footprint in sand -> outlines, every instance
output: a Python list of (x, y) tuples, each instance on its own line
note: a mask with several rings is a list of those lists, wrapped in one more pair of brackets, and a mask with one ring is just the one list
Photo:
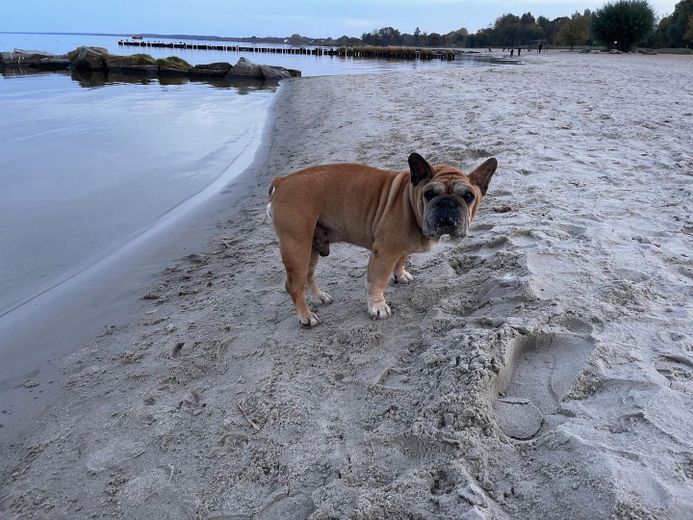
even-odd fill
[(541, 333), (522, 336), (515, 338), (507, 350), (505, 368), (500, 372), (497, 383), (498, 396), (494, 404), (496, 420), (502, 431), (511, 438), (525, 440), (534, 437), (543, 428), (549, 427), (547, 419), (561, 412), (561, 401), (570, 389), (587, 361), (594, 348), (594, 344), (590, 339), (567, 333)]
[(671, 388), (688, 394), (693, 395), (693, 360), (683, 355), (677, 354), (663, 354), (655, 361), (654, 366), (657, 372), (669, 380)]

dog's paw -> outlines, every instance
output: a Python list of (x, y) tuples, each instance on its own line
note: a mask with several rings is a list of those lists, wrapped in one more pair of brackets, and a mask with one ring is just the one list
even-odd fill
[(302, 327), (307, 328), (311, 328), (316, 326), (320, 324), (320, 321), (316, 314), (312, 312), (304, 316), (298, 316), (298, 320)]
[(381, 319), (386, 319), (391, 318), (392, 312), (389, 306), (384, 302), (379, 303), (375, 303), (369, 304), (369, 314), (373, 320)]
[(317, 293), (312, 295), (313, 300), (317, 303), (321, 303), (327, 305), (332, 303), (333, 299), (329, 294), (324, 291), (321, 290)]
[(396, 273), (394, 276), (394, 283), (397, 284), (408, 284), (414, 280), (414, 277), (408, 271), (404, 270), (401, 274), (397, 275)]

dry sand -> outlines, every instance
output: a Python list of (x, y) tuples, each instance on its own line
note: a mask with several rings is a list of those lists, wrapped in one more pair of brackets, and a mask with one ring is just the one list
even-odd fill
[[(402, 519), (406, 518), (685, 519), (693, 509), (693, 333), (691, 321), (693, 62), (689, 57), (553, 55), (529, 58), (530, 65), (368, 76), (309, 78), (286, 81), (276, 102), (269, 154), (246, 205), (223, 222), (210, 248), (170, 266), (155, 287), (143, 288), (139, 321), (118, 327), (66, 361), (67, 398), (44, 414), (26, 436), (3, 441), (0, 516), (6, 518)], [(358, 161), (402, 170), (411, 151), (468, 169), (492, 155), (501, 163), (470, 237), (412, 258), (413, 284), (387, 290), (394, 318), (379, 323), (367, 319), (365, 295), (366, 252), (341, 244), (319, 266), (317, 275), (336, 303), (318, 310), (324, 324), (313, 330), (300, 330), (285, 290), (275, 237), (263, 211), (270, 178), (321, 162)]]

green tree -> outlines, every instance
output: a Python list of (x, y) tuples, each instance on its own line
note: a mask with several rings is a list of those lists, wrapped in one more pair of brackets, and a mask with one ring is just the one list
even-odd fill
[(559, 44), (558, 34), (563, 26), (571, 20), (567, 17), (558, 17), (550, 21), (544, 29), (544, 39), (554, 44)]
[(628, 51), (634, 48), (637, 43), (644, 39), (653, 31), (655, 19), (653, 9), (646, 0), (619, 0), (612, 3), (608, 3), (596, 11), (592, 19), (592, 32), (596, 39), (607, 45), (616, 42), (616, 46), (619, 50)]
[(288, 38), (288, 39), (291, 44), (298, 45), (307, 44), (310, 40), (310, 39), (300, 35), (301, 34), (295, 33)]
[(520, 35), (521, 31), (521, 21), (519, 16), (507, 13), (496, 19), (493, 30), (494, 44), (506, 47), (510, 47), (514, 46)]
[(693, 14), (691, 14), (688, 19), (688, 27), (687, 31), (684, 35), (683, 39), (689, 42), (693, 43)]
[(433, 32), (428, 35), (427, 45), (435, 47), (439, 47), (442, 46), (443, 40), (442, 36), (439, 33)]
[(466, 42), (468, 35), (468, 30), (465, 28), (461, 28), (455, 31), (452, 31), (443, 35), (443, 44), (446, 46), (463, 46)]
[(537, 22), (536, 21), (534, 17), (531, 13), (532, 12), (528, 12), (523, 14), (520, 18), (521, 24), (524, 25), (533, 25)]
[(665, 25), (659, 39), (668, 47), (681, 47), (685, 46), (686, 40), (685, 36), (687, 32), (689, 24), (689, 18), (693, 13), (693, 0), (683, 0), (675, 5), (674, 11), (670, 16), (663, 18), (659, 25), (658, 30), (664, 23)]
[(575, 45), (581, 45), (585, 43), (589, 36), (589, 29), (591, 20), (591, 16), (588, 14), (581, 15), (578, 11), (572, 15), (572, 17), (561, 28), (558, 33), (557, 37), (562, 44), (570, 46), (571, 52)]
[(417, 46), (421, 45), (421, 31), (419, 27), (417, 26), (414, 32), (413, 37), (413, 43), (416, 47)]

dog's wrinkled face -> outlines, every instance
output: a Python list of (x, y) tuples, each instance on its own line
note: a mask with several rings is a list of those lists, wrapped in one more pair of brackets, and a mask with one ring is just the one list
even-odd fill
[(422, 232), (428, 238), (437, 239), (444, 235), (448, 235), (454, 238), (462, 238), (466, 235), (483, 197), (486, 193), (490, 180), (497, 167), (496, 158), (489, 159), (468, 176), (458, 169), (448, 165), (440, 165), (430, 166), (420, 155), (413, 153), (409, 158), (412, 183), (415, 187)]

